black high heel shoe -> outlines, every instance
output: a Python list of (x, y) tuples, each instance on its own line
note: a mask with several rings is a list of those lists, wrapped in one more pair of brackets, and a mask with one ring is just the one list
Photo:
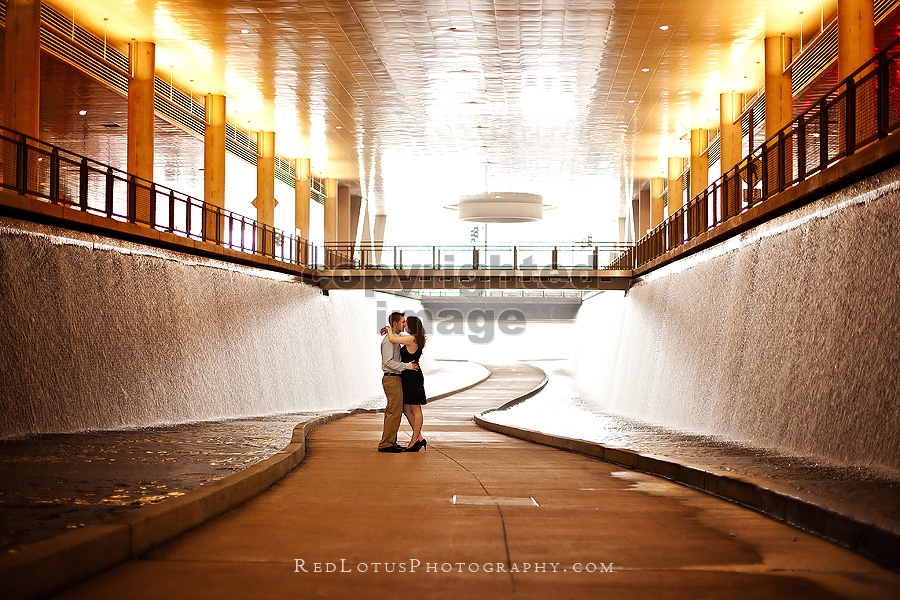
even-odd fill
[(411, 446), (406, 448), (404, 452), (417, 452), (421, 449), (427, 449), (427, 440), (423, 439), (415, 443)]

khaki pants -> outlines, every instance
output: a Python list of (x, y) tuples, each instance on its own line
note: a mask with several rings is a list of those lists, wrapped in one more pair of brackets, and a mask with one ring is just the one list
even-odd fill
[(397, 440), (397, 434), (401, 422), (403, 407), (403, 394), (401, 377), (397, 376), (390, 376), (384, 375), (382, 381), (383, 388), (387, 399), (387, 405), (385, 411), (384, 419), (383, 436), (377, 448), (384, 448), (396, 444)]

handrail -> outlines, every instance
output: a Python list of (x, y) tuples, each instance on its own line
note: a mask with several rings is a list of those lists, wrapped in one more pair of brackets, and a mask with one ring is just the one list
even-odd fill
[(282, 262), (307, 267), (316, 263), (316, 249), (309, 241), (229, 210), (210, 204), (161, 184), (156, 183), (16, 131), (0, 126), (0, 188), (117, 221), (141, 225), (160, 231), (246, 253), (260, 255)]
[(391, 245), (371, 242), (363, 244), (336, 243), (323, 245), (319, 256), (322, 260), (315, 268), (355, 270), (399, 270), (434, 271), (441, 270), (530, 271), (541, 270), (591, 271), (620, 269), (611, 265), (619, 254), (633, 246), (629, 243), (606, 242), (549, 244), (435, 245)]
[(778, 132), (760, 144), (737, 164), (636, 242), (634, 248), (622, 252), (612, 264), (622, 269), (637, 269), (682, 246), (702, 234), (715, 231), (728, 221), (853, 154), (861, 148), (886, 137), (900, 127), (900, 37), (846, 78)]
[(427, 269), (436, 270), (595, 271), (610, 268), (611, 261), (631, 244), (586, 242), (560, 244), (409, 246), (386, 245), (382, 243), (313, 245), (309, 241), (221, 207), (215, 206), (161, 184), (150, 181), (60, 147), (0, 126), (0, 188), (5, 189), (115, 221), (135, 224), (183, 237), (316, 270), (331, 269)]

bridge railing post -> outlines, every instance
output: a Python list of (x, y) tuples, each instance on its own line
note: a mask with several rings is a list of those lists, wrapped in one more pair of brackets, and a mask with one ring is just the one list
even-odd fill
[[(58, 148), (53, 147), (50, 154), (50, 201), (53, 203), (59, 203), (61, 199), (59, 175), (60, 175), (60, 161)], [(64, 199), (64, 203), (67, 203)]]

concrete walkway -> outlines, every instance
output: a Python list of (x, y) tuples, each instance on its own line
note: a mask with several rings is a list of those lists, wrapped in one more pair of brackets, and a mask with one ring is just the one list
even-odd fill
[(63, 593), (59, 598), (101, 599), (106, 598), (372, 598), (644, 598), (897, 598), (900, 576), (848, 551), (720, 499), (656, 478), (589, 458), (481, 430), (473, 424), (472, 414), (500, 405), (538, 385), (544, 374), (526, 365), (495, 367), (495, 374), (483, 384), (425, 407), (426, 452), (393, 455), (374, 452), (383, 421), (380, 414), (360, 414), (331, 423), (309, 434), (307, 460), (268, 491), (220, 517), (135, 560)]

